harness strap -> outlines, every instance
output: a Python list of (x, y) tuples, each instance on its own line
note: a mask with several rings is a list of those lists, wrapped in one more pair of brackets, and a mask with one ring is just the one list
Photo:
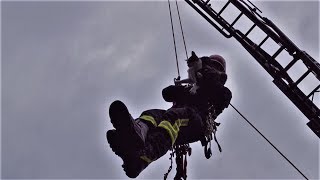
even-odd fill
[(169, 156), (170, 164), (169, 168), (167, 172), (167, 173), (164, 174), (164, 180), (167, 180), (167, 178), (172, 169), (173, 159), (174, 153), (175, 153), (171, 147), (170, 151), (171, 149), (170, 158)]
[[(203, 147), (204, 145), (204, 153), (206, 158), (208, 159), (212, 156), (211, 143), (212, 138), (212, 134), (208, 135), (204, 135), (202, 139), (201, 138), (201, 143)], [(220, 152), (222, 152), (222, 149), (216, 137), (217, 126), (218, 126), (221, 124), (214, 121), (213, 122), (213, 130), (212, 132), (214, 136), (214, 139), (217, 145)]]
[[(211, 144), (211, 140), (208, 142), (207, 143), (204, 148), (204, 153), (206, 158), (209, 159), (212, 155)], [(209, 148), (207, 147), (208, 145), (209, 143)]]
[(174, 146), (170, 155), (171, 164), (166, 174), (164, 174), (164, 180), (166, 180), (170, 171), (171, 171), (172, 167), (172, 158), (176, 153), (176, 174), (174, 178), (174, 180), (182, 180), (180, 179), (186, 180), (187, 178), (187, 155), (191, 156), (191, 149), (189, 145), (190, 144), (185, 144), (181, 145), (176, 145)]
[(183, 173), (183, 177), (182, 178), (186, 180), (187, 178), (187, 154), (184, 154), (184, 162)]
[[(219, 151), (222, 152), (222, 149), (216, 137), (216, 131), (213, 132), (214, 136), (214, 139), (216, 143), (218, 146)], [(211, 143), (210, 142), (210, 144), (211, 144)]]
[(183, 155), (179, 146), (176, 149), (176, 174), (174, 178), (174, 180), (181, 180), (181, 179), (183, 176)]

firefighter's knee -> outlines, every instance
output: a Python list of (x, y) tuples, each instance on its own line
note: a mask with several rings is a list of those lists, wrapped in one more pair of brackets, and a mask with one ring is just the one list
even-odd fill
[(147, 110), (143, 112), (142, 112), (139, 118), (141, 120), (147, 124), (148, 124), (148, 126), (152, 128), (153, 127), (157, 127), (160, 122), (161, 122), (163, 114), (167, 111), (160, 109), (149, 109), (151, 110)]

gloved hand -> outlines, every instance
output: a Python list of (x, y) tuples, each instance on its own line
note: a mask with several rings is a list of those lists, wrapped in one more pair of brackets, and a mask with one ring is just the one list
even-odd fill
[(174, 83), (176, 86), (180, 86), (181, 84), (180, 80), (180, 76), (176, 77), (178, 78), (174, 78)]
[(203, 75), (199, 72), (196, 73), (196, 78), (198, 79), (202, 79), (203, 77)]
[(197, 93), (197, 89), (199, 89), (199, 85), (198, 87), (196, 84), (188, 91), (193, 95)]

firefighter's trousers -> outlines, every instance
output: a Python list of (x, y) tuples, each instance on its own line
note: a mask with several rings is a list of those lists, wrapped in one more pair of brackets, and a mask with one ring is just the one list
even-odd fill
[(189, 107), (171, 108), (167, 110), (157, 109), (152, 109), (144, 111), (140, 116), (139, 119), (145, 122), (152, 128), (162, 129), (170, 136), (165, 136), (171, 138), (167, 141), (170, 141), (172, 145), (176, 144), (180, 144), (191, 143), (199, 140), (202, 135), (203, 129), (203, 124), (202, 119), (199, 113), (195, 107)]

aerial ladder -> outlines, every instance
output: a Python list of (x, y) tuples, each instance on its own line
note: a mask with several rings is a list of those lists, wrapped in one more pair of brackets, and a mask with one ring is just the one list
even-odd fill
[[(228, 0), (219, 11), (213, 9), (211, 6), (210, 0), (184, 0), (195, 10), (224, 36), (228, 38), (234, 37), (256, 60), (273, 78), (273, 82), (295, 105), (309, 120), (307, 125), (320, 139), (320, 116), (319, 103), (317, 106), (315, 102), (320, 100), (318, 99), (314, 99), (315, 93), (319, 92), (320, 86), (320, 64), (306, 52), (300, 49), (269, 19), (260, 15), (261, 11), (253, 3), (248, 0)], [(317, 82), (315, 88), (309, 92), (305, 93), (297, 86), (303, 81), (305, 81), (308, 75), (314, 75)], [(295, 82), (288, 72), (298, 61), (301, 61), (306, 70)], [(239, 13), (231, 23), (221, 16), (224, 11), (232, 6), (233, 6), (239, 10)], [(247, 17), (253, 24), (246, 32), (242, 32), (238, 29), (235, 28), (235, 24), (243, 17)], [(260, 42), (255, 42), (253, 38), (249, 39), (248, 35), (256, 28), (258, 28), (266, 34), (265, 38)], [(282, 51), (286, 51), (292, 59), (284, 68), (280, 63), (278, 56)], [(277, 44), (278, 48), (274, 53), (268, 53), (266, 49), (263, 48), (263, 44), (267, 41), (273, 41)]]

